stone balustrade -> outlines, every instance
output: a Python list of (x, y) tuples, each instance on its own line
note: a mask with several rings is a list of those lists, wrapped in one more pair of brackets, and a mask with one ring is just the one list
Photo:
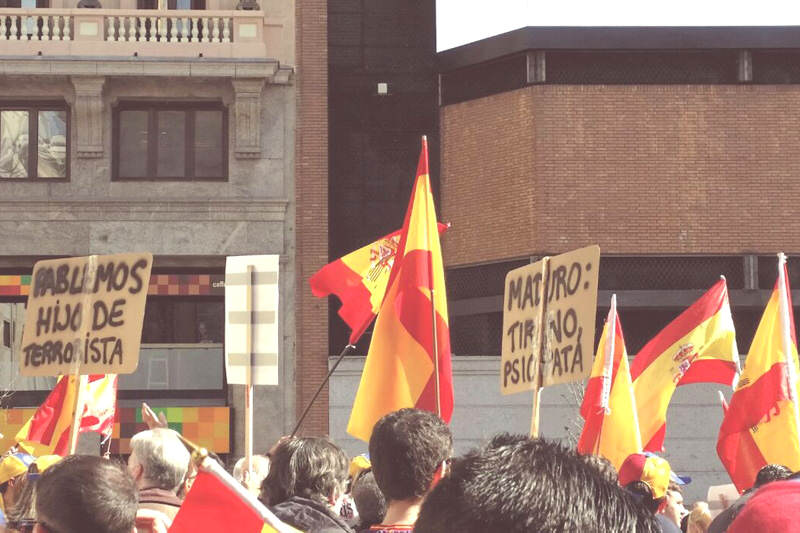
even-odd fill
[(261, 11), (156, 10), (102, 9), (36, 9), (0, 8), (0, 54), (42, 55), (145, 56), (243, 57), (266, 58), (266, 39), (264, 28), (274, 26)]

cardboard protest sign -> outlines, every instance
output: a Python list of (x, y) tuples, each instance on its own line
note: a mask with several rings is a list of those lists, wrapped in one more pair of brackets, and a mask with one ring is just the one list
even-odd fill
[[(252, 385), (275, 385), (279, 384), (278, 361), (279, 333), (278, 325), (279, 293), (278, 277), (279, 273), (279, 255), (259, 255), (228, 257), (226, 262), (225, 295), (226, 322), (225, 327), (225, 358), (228, 384), (246, 384), (247, 368), (252, 368)], [(252, 275), (248, 270), (248, 266), (252, 266)], [(251, 304), (251, 309), (247, 308), (248, 300)]]
[(20, 361), (20, 374), (27, 376), (54, 376), (60, 374), (121, 374), (134, 372), (138, 364), (141, 333), (153, 255), (147, 252), (38, 261), (34, 267), (25, 318)]
[(512, 394), (550, 385), (580, 380), (589, 376), (592, 362), (600, 250), (598, 246), (590, 246), (513, 270), (506, 277), (504, 294), (501, 366), (501, 390), (503, 394)]

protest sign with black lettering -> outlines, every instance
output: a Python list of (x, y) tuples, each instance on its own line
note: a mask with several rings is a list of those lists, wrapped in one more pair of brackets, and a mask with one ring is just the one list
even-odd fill
[(25, 318), (20, 361), (20, 374), (27, 376), (53, 376), (61, 374), (122, 374), (134, 372), (138, 364), (142, 325), (152, 263), (152, 253), (131, 253), (38, 261), (34, 267)]
[[(550, 385), (585, 379), (590, 374), (593, 349), (600, 250), (598, 246), (590, 246), (515, 269), (508, 273), (505, 284), (501, 368), (501, 390), (503, 394), (512, 394)], [(546, 323), (543, 336), (539, 325)]]

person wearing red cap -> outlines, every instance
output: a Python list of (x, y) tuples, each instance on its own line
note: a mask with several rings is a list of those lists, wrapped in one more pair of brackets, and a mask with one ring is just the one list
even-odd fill
[(800, 520), (800, 479), (790, 479), (783, 481), (776, 481), (768, 484), (757, 490), (744, 506), (728, 529), (728, 533), (740, 533), (765, 532), (774, 533), (793, 533), (797, 531)]
[(619, 484), (638, 501), (640, 505), (655, 515), (663, 533), (680, 533), (680, 530), (676, 524), (660, 512), (666, 507), (667, 494), (672, 476), (670, 465), (665, 459), (652, 454), (636, 453), (627, 457), (620, 468), (619, 473)]

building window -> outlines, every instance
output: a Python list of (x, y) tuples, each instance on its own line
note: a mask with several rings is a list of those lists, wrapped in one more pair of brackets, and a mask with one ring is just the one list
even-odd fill
[(3, 346), (7, 348), (11, 348), (12, 344), (11, 333), (11, 323), (4, 319), (3, 324), (2, 338)]
[(123, 103), (114, 111), (114, 178), (122, 180), (131, 179), (185, 180), (227, 180), (227, 112), (220, 103), (169, 103), (159, 104), (148, 102), (144, 103)]
[(69, 114), (64, 104), (48, 105), (5, 105), (0, 102), (0, 179), (66, 179), (69, 175)]

